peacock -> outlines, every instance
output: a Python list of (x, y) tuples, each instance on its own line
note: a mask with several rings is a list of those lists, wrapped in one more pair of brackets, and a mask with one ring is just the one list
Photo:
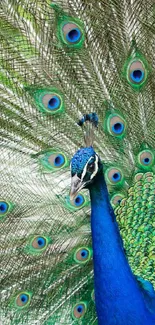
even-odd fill
[(3, 0), (0, 4), (0, 181), (1, 185), (0, 198), (0, 237), (1, 293), (0, 324), (5, 325), (98, 325), (155, 325), (155, 130), (155, 115), (154, 111), (155, 99), (155, 4), (153, 0), (54, 0)]

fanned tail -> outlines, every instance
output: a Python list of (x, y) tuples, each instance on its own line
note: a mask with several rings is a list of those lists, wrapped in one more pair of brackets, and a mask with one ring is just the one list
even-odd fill
[[(90, 205), (88, 193), (83, 191), (71, 202), (69, 198), (70, 173), (69, 168), (72, 155), (82, 144), (83, 133), (77, 122), (85, 113), (96, 112), (99, 118), (99, 123), (95, 136), (95, 148), (104, 162), (104, 170), (112, 204), (116, 212), (130, 265), (136, 274), (145, 278), (155, 284), (154, 271), (154, 246), (153, 242), (154, 230), (154, 163), (155, 159), (154, 110), (155, 99), (154, 92), (154, 1), (101, 1), (97, 2), (80, 0), (51, 2), (47, 1), (4, 0), (0, 7), (0, 33), (1, 37), (0, 60), (0, 108), (1, 112), (0, 127), (0, 164), (1, 186), (0, 209), (1, 231), (1, 260), (2, 278), (1, 282), (2, 304), (0, 314), (4, 324), (82, 324), (97, 324), (93, 291), (93, 275), (90, 224)], [(148, 192), (146, 186), (151, 183)], [(148, 208), (143, 207), (144, 202)]]

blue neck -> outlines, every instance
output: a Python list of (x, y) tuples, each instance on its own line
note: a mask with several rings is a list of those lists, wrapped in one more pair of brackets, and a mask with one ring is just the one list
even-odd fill
[(147, 310), (142, 295), (135, 278), (132, 273), (124, 253), (121, 239), (113, 211), (110, 205), (108, 193), (104, 178), (102, 174), (97, 176), (94, 184), (90, 186), (91, 208), (91, 222), (92, 232), (93, 250), (94, 268), (95, 300), (98, 319), (98, 325), (126, 325), (130, 324), (135, 325), (148, 325), (153, 324), (152, 317)]

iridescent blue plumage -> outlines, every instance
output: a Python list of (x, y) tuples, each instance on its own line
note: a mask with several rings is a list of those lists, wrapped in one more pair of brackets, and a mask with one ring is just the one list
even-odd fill
[(98, 117), (96, 113), (88, 113), (90, 114), (85, 114), (78, 122), (77, 124), (80, 126), (84, 126), (83, 125), (85, 122), (89, 122), (96, 127), (98, 126)]
[(92, 146), (87, 148), (83, 148), (79, 149), (73, 157), (71, 161), (71, 171), (72, 175), (73, 175), (77, 173), (78, 175), (81, 174), (82, 174), (83, 169), (87, 162), (90, 158), (95, 156), (95, 152)]
[[(90, 192), (91, 204), (91, 224), (93, 248), (94, 271), (95, 300), (98, 319), (98, 324), (101, 325), (105, 324), (108, 325), (127, 325), (131, 324), (138, 325), (152, 325), (155, 323), (154, 290), (151, 303), (147, 293), (144, 295), (138, 285), (137, 281), (132, 272), (124, 252), (123, 245), (114, 213), (112, 209), (106, 184), (104, 179), (101, 161), (92, 146), (78, 150), (72, 159), (71, 164), (72, 181), (71, 196), (78, 192), (79, 188), (88, 188)], [(113, 175), (114, 180), (120, 178), (119, 172)], [(91, 161), (91, 170), (90, 168), (89, 161)]]
[(3, 214), (7, 212), (8, 208), (8, 204), (6, 202), (0, 201), (0, 214)]
[[(1, 297), (0, 319), (2, 324), (9, 325), (33, 324), (46, 325), (64, 324), (69, 325), (151, 325), (155, 322), (153, 314), (155, 310), (155, 229), (155, 146), (154, 117), (155, 97), (154, 76), (155, 72), (154, 29), (155, 6), (153, 0), (128, 1), (56, 0), (50, 4), (50, 0), (5, 0), (0, 3), (0, 130), (0, 172), (1, 182), (0, 217), (1, 237), (0, 241)], [(85, 147), (77, 151), (72, 159), (73, 153), (84, 144)], [(72, 176), (70, 189), (70, 162)]]

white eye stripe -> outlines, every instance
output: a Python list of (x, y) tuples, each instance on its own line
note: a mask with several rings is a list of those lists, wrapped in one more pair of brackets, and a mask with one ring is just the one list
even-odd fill
[(87, 166), (89, 162), (93, 157), (94, 156), (90, 157), (83, 170), (81, 178), (81, 181), (83, 181), (83, 179), (86, 174), (87, 170)]
[[(95, 169), (93, 173), (94, 174), (92, 174), (90, 179), (92, 179), (96, 174), (98, 170), (98, 160), (99, 160), (97, 155), (95, 155), (95, 165)], [(94, 158), (93, 156), (91, 156), (85, 166), (82, 173), (81, 180), (82, 182), (83, 180), (83, 179), (85, 176), (87, 172), (87, 167), (92, 158)]]
[(97, 174), (98, 168), (98, 161), (99, 159), (97, 155), (95, 155), (95, 169), (93, 173), (90, 178), (91, 179)]

